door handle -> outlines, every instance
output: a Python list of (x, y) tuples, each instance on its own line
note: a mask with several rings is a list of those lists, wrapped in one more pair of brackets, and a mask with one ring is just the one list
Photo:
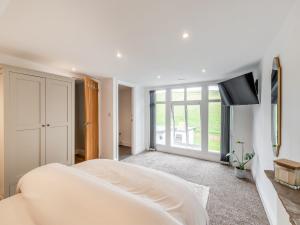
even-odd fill
[(91, 122), (87, 122), (83, 124), (86, 126), (91, 125)]

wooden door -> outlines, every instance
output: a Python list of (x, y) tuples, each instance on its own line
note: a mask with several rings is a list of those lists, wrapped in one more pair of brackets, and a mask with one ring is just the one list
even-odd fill
[(84, 81), (84, 85), (85, 119), (85, 160), (87, 160), (99, 158), (99, 131), (98, 120), (99, 122), (98, 115), (98, 83), (91, 79), (85, 76)]
[(66, 164), (72, 164), (71, 146), (72, 136), (71, 124), (72, 124), (71, 118), (72, 106), (71, 99), (72, 101), (71, 93), (72, 83), (70, 82), (63, 81), (52, 79), (47, 78), (46, 81), (46, 163), (52, 163), (54, 162)]
[(9, 164), (11, 165), (9, 177), (9, 195), (13, 195), (15, 191), (16, 185), (20, 177), (31, 170), (45, 163), (45, 78), (42, 78), (34, 76), (11, 72), (10, 75), (10, 120), (12, 128), (10, 132), (12, 132), (11, 138), (9, 141), (9, 148), (7, 151)]

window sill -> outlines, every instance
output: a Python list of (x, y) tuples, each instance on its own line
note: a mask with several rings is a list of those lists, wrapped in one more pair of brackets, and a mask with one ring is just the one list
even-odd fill
[(209, 150), (208, 153), (213, 154), (220, 155), (220, 152), (212, 151)]
[[(200, 148), (195, 147), (187, 145), (173, 145), (169, 146), (171, 148), (176, 148), (183, 149), (192, 150), (200, 152), (202, 152), (202, 149)], [(220, 155), (220, 152), (215, 151), (211, 150), (207, 150), (209, 151), (204, 151), (205, 153), (212, 154)], [(168, 147), (167, 145), (157, 144), (157, 146), (159, 146)]]
[(157, 145), (157, 150), (159, 151), (168, 153), (173, 154), (185, 156), (201, 159), (218, 162), (220, 162), (220, 153), (206, 151), (200, 150), (196, 150), (192, 148), (181, 147), (177, 147), (164, 145)]
[(189, 150), (202, 151), (202, 149), (200, 148), (195, 147), (187, 145), (172, 145), (169, 147), (174, 148), (189, 149)]

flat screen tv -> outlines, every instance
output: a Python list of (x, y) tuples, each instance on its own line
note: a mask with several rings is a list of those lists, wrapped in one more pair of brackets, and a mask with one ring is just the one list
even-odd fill
[(252, 73), (247, 73), (247, 74), (240, 76), (218, 83), (222, 101), (222, 103), (228, 106), (233, 105), (244, 105), (259, 104), (258, 93), (257, 88), (255, 84), (254, 78)]

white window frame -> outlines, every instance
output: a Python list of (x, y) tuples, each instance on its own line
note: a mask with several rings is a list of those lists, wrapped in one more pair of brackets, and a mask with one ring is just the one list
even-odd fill
[[(208, 97), (208, 105), (207, 103), (208, 111), (209, 114), (209, 103), (215, 103), (213, 102), (217, 103), (221, 103), (221, 99), (211, 99), (211, 101)], [(215, 153), (216, 155), (216, 152), (212, 150), (208, 149), (208, 152), (211, 153)], [(214, 85), (209, 85), (207, 88), (208, 93), (209, 93), (209, 89), (208, 91), (209, 86), (216, 86)], [(207, 130), (207, 136), (208, 134), (208, 128)], [(209, 119), (207, 116), (207, 121)], [(207, 138), (207, 143), (208, 141), (208, 136)], [(207, 149), (208, 147), (208, 142), (207, 144)]]
[[(166, 114), (166, 126), (165, 124), (166, 132), (166, 145), (161, 145), (157, 144), (157, 150), (165, 152), (172, 153), (194, 157), (216, 161), (220, 161), (220, 153), (211, 151), (208, 150), (208, 110), (209, 102), (220, 102), (220, 100), (208, 100), (208, 86), (216, 86), (218, 81), (213, 82), (197, 83), (181, 85), (176, 85), (162, 86), (158, 88), (150, 88), (147, 90), (166, 90), (166, 95), (165, 102), (156, 102), (159, 103), (164, 103), (166, 107), (165, 116)], [(172, 117), (171, 110), (172, 105), (185, 105), (185, 110), (187, 109), (187, 105), (191, 105), (195, 104), (200, 105), (201, 121), (201, 149), (197, 149), (193, 146), (184, 145), (179, 147), (171, 145), (171, 115)], [(187, 101), (187, 87), (201, 87), (202, 92), (201, 95), (201, 100), (195, 100)], [(184, 88), (184, 101), (171, 101), (171, 89), (177, 89)], [(187, 116), (187, 111), (185, 115)], [(186, 121), (186, 126), (188, 123)]]
[[(171, 122), (173, 114), (172, 113), (173, 110), (175, 105), (180, 105), (184, 106), (185, 114), (185, 122), (186, 138), (187, 142), (189, 141), (188, 122), (188, 115), (187, 106), (190, 105), (199, 105), (200, 107), (200, 118), (202, 118), (202, 111), (203, 104), (202, 91), (202, 86), (201, 89), (201, 100), (187, 100), (187, 88), (184, 88), (184, 100), (182, 101), (170, 101), (170, 109), (171, 111), (169, 115), (170, 115), (170, 124), (173, 122)], [(175, 147), (179, 146), (182, 148), (184, 147), (202, 151), (202, 140), (203, 136), (202, 127), (202, 119), (201, 120), (201, 147), (199, 148), (198, 149), (197, 145), (194, 145), (187, 143), (181, 146), (179, 145), (172, 145), (171, 141), (170, 140), (169, 144), (171, 147)], [(172, 132), (171, 133), (172, 126), (170, 126), (170, 127), (170, 135)], [(174, 88), (172, 88), (168, 90), (171, 94), (171, 90)], [(199, 87), (201, 86), (196, 86)]]

